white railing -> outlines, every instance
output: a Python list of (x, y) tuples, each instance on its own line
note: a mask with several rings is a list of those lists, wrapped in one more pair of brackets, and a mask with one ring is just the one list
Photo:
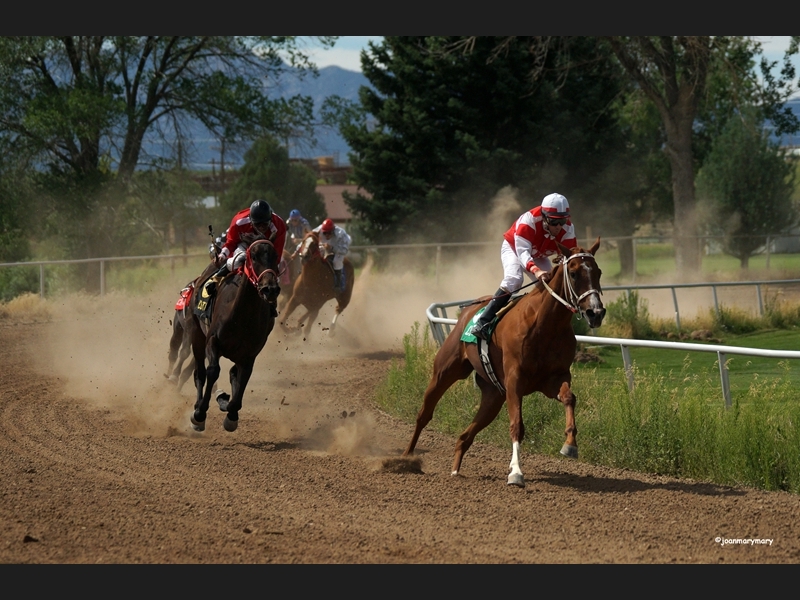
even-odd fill
[(717, 289), (721, 287), (755, 286), (759, 312), (759, 316), (764, 316), (764, 298), (762, 290), (762, 286), (787, 285), (800, 285), (800, 279), (784, 279), (780, 280), (768, 280), (733, 282), (711, 282), (676, 284), (650, 284), (632, 285), (604, 286), (602, 291), (615, 291), (626, 290), (629, 296), (632, 291), (664, 289), (671, 290), (675, 315), (675, 320), (678, 331), (681, 331), (680, 310), (676, 290), (687, 288), (711, 288), (715, 310), (718, 316), (720, 312)]
[[(633, 365), (630, 355), (629, 347), (655, 348), (699, 352), (713, 352), (717, 353), (722, 392), (726, 408), (730, 408), (732, 404), (726, 355), (730, 354), (774, 358), (800, 359), (800, 351), (774, 350), (699, 343), (670, 342), (576, 335), (577, 342), (598, 345), (620, 345), (629, 391), (634, 390)], [(458, 320), (447, 316), (447, 308), (473, 303), (473, 299), (454, 302), (431, 304), (426, 311), (431, 333), (440, 347)]]

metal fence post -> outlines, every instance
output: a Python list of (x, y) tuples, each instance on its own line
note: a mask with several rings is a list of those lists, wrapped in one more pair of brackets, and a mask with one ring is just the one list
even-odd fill
[(718, 318), (719, 316), (719, 309), (716, 286), (712, 286), (712, 290), (713, 294), (715, 311)]
[(676, 288), (672, 286), (671, 290), (675, 309), (675, 313), (676, 323), (678, 333), (682, 332), (681, 331), (681, 327), (680, 320), (679, 309), (676, 292)]
[(106, 261), (100, 260), (100, 294), (101, 296), (105, 295), (105, 270), (104, 266)]
[(436, 281), (436, 285), (439, 286), (439, 277), (441, 257), (441, 246), (437, 246), (436, 253), (435, 269)]
[(634, 382), (632, 362), (630, 356), (630, 352), (628, 346), (620, 345), (621, 349), (626, 377), (627, 379), (629, 392), (633, 392), (634, 388)]
[(725, 353), (721, 352), (717, 352), (718, 356), (719, 368), (721, 380), (722, 391), (726, 409), (730, 409), (732, 405), (731, 401), (729, 377)]
[(41, 300), (45, 298), (44, 272), (44, 265), (40, 263), (39, 267), (40, 285), (40, 294)]
[(761, 286), (760, 284), (756, 284), (758, 298), (759, 312), (759, 316), (763, 316), (764, 314), (763, 299), (762, 300)]

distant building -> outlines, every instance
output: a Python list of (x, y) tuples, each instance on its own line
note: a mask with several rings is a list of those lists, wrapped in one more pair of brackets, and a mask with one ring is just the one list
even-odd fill
[(325, 205), (328, 217), (338, 224), (349, 224), (353, 218), (344, 200), (344, 191), (354, 195), (358, 190), (363, 195), (370, 197), (369, 193), (359, 189), (358, 185), (350, 184), (321, 184), (317, 186), (316, 191), (322, 195)]

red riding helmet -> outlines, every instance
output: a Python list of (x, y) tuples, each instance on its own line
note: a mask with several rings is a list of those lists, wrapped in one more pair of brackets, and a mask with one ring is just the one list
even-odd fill
[(331, 218), (326, 218), (323, 222), (321, 226), (321, 232), (328, 234), (333, 232), (334, 228), (334, 223)]

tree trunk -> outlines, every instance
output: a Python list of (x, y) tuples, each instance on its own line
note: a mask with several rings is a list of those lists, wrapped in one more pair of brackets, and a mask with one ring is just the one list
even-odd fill
[(749, 262), (750, 254), (748, 253), (744, 253), (740, 255), (740, 266), (741, 270), (746, 271), (749, 269)]
[(635, 263), (634, 258), (633, 239), (630, 238), (626, 239), (622, 239), (618, 241), (618, 249), (621, 271), (620, 276), (625, 279), (633, 279), (634, 275)]
[(676, 264), (679, 276), (686, 278), (698, 277), (702, 266), (702, 257), (700, 249), (698, 225), (696, 209), (692, 146), (692, 123), (694, 111), (689, 109), (690, 102), (676, 104), (670, 109), (668, 118), (664, 119), (667, 136), (666, 149), (671, 168), (674, 209), (674, 237)]

